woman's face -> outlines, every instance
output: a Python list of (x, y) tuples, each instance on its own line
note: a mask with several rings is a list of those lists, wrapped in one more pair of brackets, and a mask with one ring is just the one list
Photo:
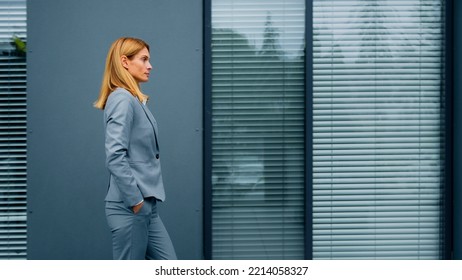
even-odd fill
[(144, 48), (139, 52), (131, 59), (126, 58), (122, 57), (122, 63), (123, 65), (138, 83), (145, 82), (149, 81), (149, 77), (152, 66), (150, 63), (150, 55), (148, 49)]

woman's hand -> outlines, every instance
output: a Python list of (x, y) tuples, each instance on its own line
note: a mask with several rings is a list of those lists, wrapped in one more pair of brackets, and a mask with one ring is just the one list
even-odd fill
[(132, 207), (132, 209), (135, 215), (136, 214), (141, 210), (141, 209), (144, 204), (144, 201), (142, 201), (142, 202)]

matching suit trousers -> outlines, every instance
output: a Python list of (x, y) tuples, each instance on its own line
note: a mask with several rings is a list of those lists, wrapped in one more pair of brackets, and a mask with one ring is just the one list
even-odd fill
[(113, 258), (122, 260), (125, 259), (139, 260), (146, 259), (163, 259), (176, 260), (177, 258), (173, 245), (166, 229), (157, 211), (157, 200), (154, 198), (145, 198), (144, 203), (140, 211), (136, 214), (122, 202), (106, 201), (106, 216), (109, 227), (112, 233), (113, 251)]

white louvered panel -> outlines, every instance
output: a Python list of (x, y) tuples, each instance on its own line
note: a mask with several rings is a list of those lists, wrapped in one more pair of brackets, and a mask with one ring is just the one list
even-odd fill
[(443, 257), (443, 240), (444, 140), (445, 123), (444, 104), (444, 0), (386, 1), (360, 0), (356, 1), (324, 0), (315, 0), (313, 6), (313, 240), (313, 258), (318, 259), (438, 259)]
[(14, 35), (26, 41), (26, 0), (19, 1), (0, 1), (0, 259), (27, 259), (27, 221), (26, 160), (26, 107), (26, 60), (25, 56), (17, 52), (11, 43)]
[(303, 0), (212, 0), (212, 185), (212, 258), (217, 259), (300, 259), (304, 257), (304, 120), (305, 110), (304, 55), (305, 9)]
[(26, 0), (0, 0), (0, 48), (2, 51), (6, 50), (10, 50), (13, 48), (10, 44), (12, 37), (15, 35), (25, 40), (27, 31), (26, 24)]

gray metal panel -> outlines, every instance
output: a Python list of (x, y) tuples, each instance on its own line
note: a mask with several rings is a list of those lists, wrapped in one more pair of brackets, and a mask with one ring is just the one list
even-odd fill
[(164, 182), (166, 186), (167, 201), (160, 206), (162, 218), (170, 233), (180, 259), (202, 259), (202, 253), (202, 20), (202, 1), (160, 0), (141, 0), (129, 2), (123, 0), (103, 1), (86, 0), (76, 1), (42, 0), (37, 2), (28, 0), (28, 248), (28, 258), (33, 259), (111, 259), (111, 247), (110, 234), (105, 220), (103, 199), (106, 191), (108, 175), (104, 165), (104, 142), (102, 112), (92, 107), (100, 86), (106, 53), (112, 41), (121, 36), (133, 36), (143, 38), (151, 44), (153, 71), (150, 82), (143, 85), (143, 89), (151, 98), (148, 104), (159, 123)]

